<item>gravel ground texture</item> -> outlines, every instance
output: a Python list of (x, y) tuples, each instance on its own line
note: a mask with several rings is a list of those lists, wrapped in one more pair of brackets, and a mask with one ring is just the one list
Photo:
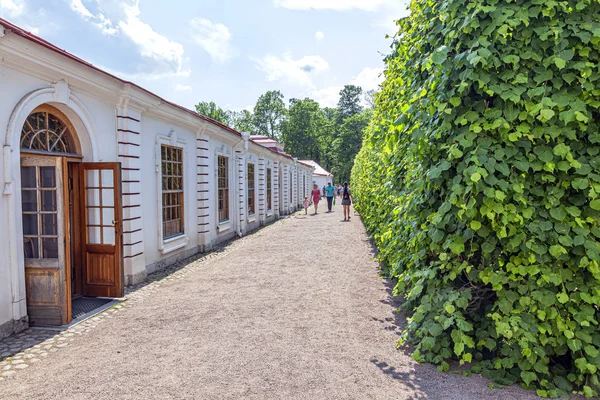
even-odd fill
[(332, 213), (321, 212), (317, 215), (296, 214), (231, 245), (235, 248), (224, 256), (212, 259), (186, 273), (184, 279), (168, 280), (122, 311), (113, 314), (87, 333), (72, 340), (67, 347), (51, 354), (40, 362), (0, 382), (0, 399), (353, 399), (536, 399), (536, 395), (517, 386), (500, 389), (488, 389), (488, 381), (480, 376), (465, 377), (460, 374), (437, 372), (434, 366), (414, 362), (407, 351), (396, 349), (399, 331), (406, 318), (395, 313), (399, 301), (391, 295), (392, 285), (380, 277), (372, 248), (359, 217), (355, 215), (350, 222), (343, 222), (342, 207), (338, 204)]

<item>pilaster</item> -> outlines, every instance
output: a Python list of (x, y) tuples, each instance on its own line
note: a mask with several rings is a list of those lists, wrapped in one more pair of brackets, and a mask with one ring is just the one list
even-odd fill
[(142, 188), (141, 183), (141, 113), (125, 107), (118, 109), (117, 120), (118, 159), (121, 163), (122, 179), (123, 234), (123, 250), (125, 285), (132, 285), (145, 280), (147, 275), (145, 265), (143, 234), (143, 223), (141, 207)]
[(265, 160), (263, 156), (260, 156), (258, 160), (258, 216), (259, 224), (262, 225), (265, 223), (266, 219), (266, 175)]
[(200, 132), (196, 139), (196, 146), (197, 202), (197, 224), (198, 242), (201, 251), (209, 250), (211, 246), (210, 233), (209, 229), (210, 223), (209, 178), (209, 136)]

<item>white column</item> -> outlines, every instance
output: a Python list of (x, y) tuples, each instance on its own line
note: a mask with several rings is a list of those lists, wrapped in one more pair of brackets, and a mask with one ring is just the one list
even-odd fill
[(237, 176), (238, 188), (237, 192), (238, 194), (237, 203), (238, 227), (239, 231), (245, 234), (246, 226), (246, 189), (245, 180), (246, 176), (245, 169), (245, 156), (241, 155), (242, 151), (237, 149), (236, 153), (237, 167)]
[(145, 280), (147, 275), (145, 265), (143, 234), (143, 224), (141, 206), (142, 193), (141, 176), (141, 113), (123, 106), (123, 108), (118, 109), (117, 120), (118, 154), (118, 158), (121, 163), (122, 179), (123, 235), (123, 249), (125, 284), (132, 285)]
[(280, 162), (273, 162), (272, 179), (273, 203), (273, 213), (277, 219), (280, 215), (280, 209), (279, 204), (282, 199), (280, 199), (279, 180), (279, 174)]
[(197, 197), (198, 243), (201, 251), (206, 251), (210, 249), (211, 245), (209, 226), (210, 226), (209, 173), (210, 173), (209, 164), (209, 137), (205, 134), (198, 134), (196, 142)]
[(258, 216), (259, 224), (264, 224), (266, 219), (266, 176), (265, 161), (263, 156), (260, 156), (258, 160)]

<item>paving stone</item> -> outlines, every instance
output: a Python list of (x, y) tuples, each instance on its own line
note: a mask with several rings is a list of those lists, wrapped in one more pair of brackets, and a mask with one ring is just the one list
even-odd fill
[(15, 369), (20, 370), (28, 368), (30, 366), (27, 364), (20, 364), (16, 366), (15, 365)]

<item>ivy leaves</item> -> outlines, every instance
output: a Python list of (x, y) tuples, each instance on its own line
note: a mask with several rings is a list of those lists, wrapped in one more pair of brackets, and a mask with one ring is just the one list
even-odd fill
[[(574, 391), (592, 397), (600, 393), (600, 312), (600, 144), (599, 107), (600, 3), (590, 0), (440, 1), (426, 0), (412, 3), (410, 16), (402, 21), (387, 66), (375, 113), (351, 175), (358, 208), (380, 251), (380, 257), (390, 268), (389, 273), (399, 280), (395, 291), (406, 298), (405, 306), (412, 314), (402, 340), (415, 346), (415, 358), (440, 365), (440, 370), (449, 370), (448, 359), (455, 359), (501, 384), (518, 382), (545, 397), (567, 396)], [(550, 364), (562, 359), (563, 365)]]

